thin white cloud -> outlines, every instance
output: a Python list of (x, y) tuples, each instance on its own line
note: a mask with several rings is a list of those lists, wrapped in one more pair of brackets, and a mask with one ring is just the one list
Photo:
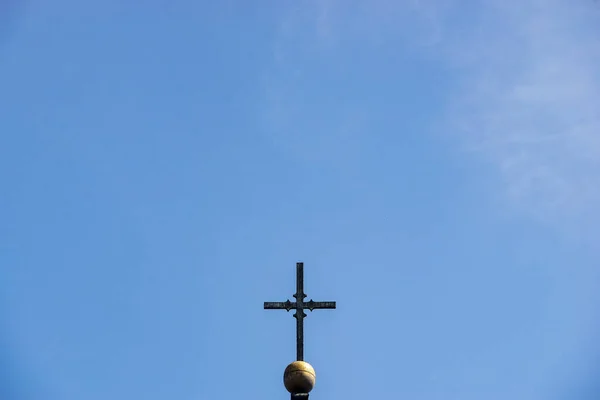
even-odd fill
[[(262, 119), (265, 131), (274, 145), (292, 157), (305, 161), (343, 168), (351, 168), (365, 148), (365, 142), (372, 133), (368, 130), (371, 123), (370, 104), (359, 94), (351, 96), (342, 95), (344, 82), (338, 82), (338, 90), (319, 91), (307, 89), (313, 87), (316, 79), (334, 82), (337, 77), (336, 69), (343, 68), (345, 63), (352, 69), (353, 56), (349, 56), (356, 47), (377, 45), (398, 32), (398, 19), (420, 29), (418, 46), (435, 42), (437, 24), (428, 15), (415, 23), (414, 14), (419, 7), (415, 2), (405, 10), (396, 6), (396, 2), (378, 0), (375, 8), (366, 1), (350, 2), (331, 0), (309, 0), (298, 3), (291, 3), (280, 18), (278, 31), (274, 44), (272, 66), (264, 75), (265, 95)], [(408, 44), (413, 43), (417, 37), (406, 31), (404, 42)]]
[[(444, 45), (446, 54), (450, 54), (466, 76), (456, 107), (450, 108), (448, 121), (469, 147), (494, 164), (502, 175), (507, 193), (516, 204), (544, 218), (590, 215), (600, 216), (600, 208), (595, 206), (600, 199), (600, 11), (596, 2), (550, 1), (529, 0), (520, 2), (490, 2), (482, 8), (470, 33), (478, 36), (465, 48), (458, 39)], [(469, 61), (460, 63), (461, 56)]]
[[(299, 65), (296, 71), (286, 71), (270, 84), (271, 121), (286, 135), (285, 142), (291, 137), (311, 148), (315, 145), (306, 141), (307, 130), (318, 129), (324, 135), (334, 132), (342, 138), (345, 117), (361, 109), (359, 102), (346, 109), (336, 105), (337, 114), (327, 114), (325, 109), (305, 107), (319, 96), (302, 92), (302, 66), (318, 63), (315, 59), (334, 60), (337, 44), (355, 41), (361, 45), (376, 44), (383, 40), (393, 41), (399, 46), (423, 48), (423, 53), (454, 71), (459, 82), (442, 119), (436, 124), (439, 130), (452, 135), (471, 153), (489, 163), (501, 177), (499, 192), (520, 209), (546, 220), (600, 220), (600, 150), (600, 3), (593, 0), (524, 0), (516, 2), (496, 0), (474, 2), (427, 0), (404, 2), (382, 0), (346, 2), (330, 1), (304, 2), (292, 10), (283, 24), (275, 56), (281, 66)], [(368, 107), (363, 107), (363, 128), (368, 129)], [(341, 148), (324, 148), (324, 154), (340, 153)], [(313, 125), (306, 120), (310, 118), (319, 122)], [(351, 134), (360, 135), (355, 128)]]
[(265, 74), (265, 104), (262, 117), (266, 133), (274, 146), (290, 156), (305, 162), (347, 167), (351, 165), (360, 150), (360, 136), (364, 130), (365, 114), (358, 100), (341, 101), (336, 93), (311, 91), (306, 88), (311, 87), (315, 78), (315, 71), (322, 71), (326, 75), (328, 62), (335, 60), (335, 45), (339, 37), (332, 18), (336, 19), (340, 16), (332, 13), (333, 1), (309, 1), (294, 4), (289, 7), (279, 23), (278, 33), (274, 45), (272, 66)]

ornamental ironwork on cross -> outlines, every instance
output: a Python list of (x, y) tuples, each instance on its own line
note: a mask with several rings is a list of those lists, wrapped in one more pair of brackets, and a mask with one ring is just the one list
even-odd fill
[(294, 316), (296, 319), (296, 335), (297, 361), (303, 361), (304, 357), (304, 343), (303, 324), (304, 318), (308, 315), (303, 312), (307, 309), (311, 311), (311, 312), (316, 309), (336, 309), (336, 302), (332, 301), (313, 301), (312, 299), (307, 302), (303, 301), (307, 296), (304, 292), (303, 262), (298, 262), (296, 265), (296, 293), (292, 296), (297, 300), (293, 302), (288, 299), (286, 302), (264, 302), (264, 309), (283, 309), (289, 312), (291, 309), (295, 310)]

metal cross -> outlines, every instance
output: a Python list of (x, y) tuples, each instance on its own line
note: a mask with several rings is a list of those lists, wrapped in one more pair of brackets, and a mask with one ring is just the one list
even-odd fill
[(284, 309), (289, 312), (292, 308), (296, 310), (293, 316), (296, 318), (297, 361), (303, 361), (303, 339), (303, 320), (306, 315), (303, 310), (308, 308), (311, 312), (315, 309), (336, 309), (336, 302), (316, 302), (311, 299), (310, 301), (304, 303), (304, 298), (308, 297), (304, 294), (303, 273), (303, 263), (301, 262), (296, 263), (297, 278), (296, 282), (297, 286), (297, 290), (293, 297), (297, 300), (292, 303), (289, 299), (285, 302), (264, 302), (264, 309)]

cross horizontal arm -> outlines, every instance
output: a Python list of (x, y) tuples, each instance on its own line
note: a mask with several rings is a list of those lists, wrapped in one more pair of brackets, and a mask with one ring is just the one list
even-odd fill
[(311, 299), (310, 301), (303, 303), (304, 309), (308, 309), (311, 311), (314, 309), (336, 309), (336, 302), (329, 302), (331, 301), (325, 302), (316, 302)]
[(283, 302), (264, 302), (264, 309), (284, 309), (288, 311), (296, 308), (296, 302), (292, 302), (288, 300), (289, 301)]
[[(310, 299), (310, 301), (302, 303), (302, 309), (308, 309), (311, 311), (315, 309), (336, 309), (336, 302), (329, 302), (331, 301), (323, 302), (322, 301), (316, 302)], [(298, 302), (293, 302), (289, 301), (283, 302), (264, 302), (264, 309), (284, 309), (288, 311), (294, 309), (298, 307)]]

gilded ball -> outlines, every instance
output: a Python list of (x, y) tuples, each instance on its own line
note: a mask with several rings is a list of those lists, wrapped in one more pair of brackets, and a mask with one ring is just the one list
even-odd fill
[(286, 367), (284, 374), (284, 384), (287, 390), (291, 393), (308, 393), (314, 388), (316, 376), (315, 371), (311, 365), (303, 361), (294, 361)]

